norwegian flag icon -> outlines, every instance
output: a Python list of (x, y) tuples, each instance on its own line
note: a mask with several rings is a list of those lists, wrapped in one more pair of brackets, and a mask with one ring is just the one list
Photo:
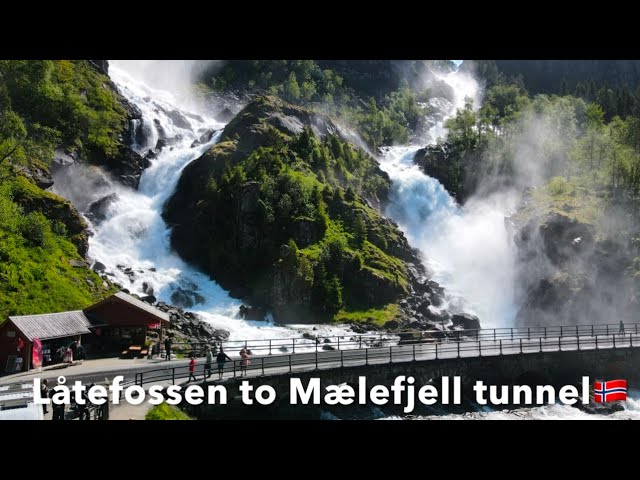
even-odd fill
[(597, 381), (594, 382), (595, 403), (600, 403), (616, 401), (622, 400), (626, 400), (627, 396), (627, 380), (612, 380), (603, 382)]

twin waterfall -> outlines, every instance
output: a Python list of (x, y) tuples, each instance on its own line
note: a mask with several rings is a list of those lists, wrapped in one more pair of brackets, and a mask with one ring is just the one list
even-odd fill
[[(89, 252), (90, 259), (103, 263), (113, 279), (134, 293), (144, 295), (151, 292), (158, 300), (170, 303), (175, 292), (188, 292), (195, 304), (190, 309), (218, 328), (230, 330), (232, 339), (290, 337), (311, 329), (313, 325), (276, 326), (271, 322), (244, 321), (238, 317), (239, 301), (231, 298), (216, 282), (181, 259), (170, 247), (170, 228), (161, 217), (163, 206), (175, 189), (182, 170), (218, 140), (224, 125), (202, 112), (193, 113), (189, 108), (180, 108), (185, 102), (169, 92), (153, 88), (130, 62), (113, 61), (110, 66), (110, 75), (122, 94), (142, 111), (144, 139), (133, 147), (143, 156), (154, 147), (159, 138), (171, 138), (172, 142), (160, 150), (143, 174), (137, 191), (112, 181), (107, 176), (90, 192), (81, 192), (86, 203), (114, 193), (118, 196), (107, 207), (105, 220), (93, 223)], [(420, 145), (387, 148), (379, 159), (381, 167), (390, 175), (393, 190), (386, 214), (397, 222), (412, 244), (422, 252), (425, 263), (434, 278), (448, 290), (448, 308), (468, 311), (478, 315), (486, 328), (508, 324), (514, 316), (509, 289), (513, 261), (512, 252), (503, 223), (506, 209), (501, 201), (471, 201), (462, 209), (454, 202), (438, 181), (425, 175), (411, 160)], [(477, 100), (478, 88), (474, 81), (462, 74), (454, 73), (441, 78), (453, 88), (456, 95), (455, 102), (440, 101), (445, 119), (463, 105), (467, 95)], [(348, 333), (347, 329), (339, 326), (317, 325), (317, 333), (325, 335)], [(435, 123), (426, 142), (434, 142), (445, 133), (441, 121)], [(63, 181), (57, 188), (59, 192), (78, 204), (78, 193), (67, 192)], [(211, 140), (203, 144), (191, 146), (204, 135)]]

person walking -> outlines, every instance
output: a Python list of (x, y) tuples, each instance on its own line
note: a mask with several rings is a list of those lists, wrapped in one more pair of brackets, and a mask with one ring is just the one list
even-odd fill
[(247, 371), (247, 367), (252, 363), (249, 359), (249, 354), (247, 350), (246, 349), (242, 349), (240, 353), (241, 359), (241, 376), (246, 376)]
[(220, 351), (217, 355), (216, 357), (217, 367), (218, 365), (219, 380), (222, 380), (224, 371), (225, 363), (228, 359), (228, 361), (232, 361), (232, 359), (226, 355), (223, 350), (222, 346), (220, 347)]
[(620, 319), (619, 326), (619, 333), (620, 335), (624, 335), (625, 334), (625, 330), (623, 321), (621, 320)]
[(171, 352), (173, 340), (171, 337), (167, 337), (164, 342), (165, 350), (165, 356), (166, 360), (170, 360), (171, 358)]
[[(43, 400), (44, 399), (48, 397), (49, 390), (48, 389), (48, 380), (44, 379), (41, 384), (41, 389), (40, 396)], [(45, 416), (48, 413), (47, 404), (43, 404), (43, 412)]]
[(77, 359), (82, 363), (85, 359), (86, 361), (86, 352), (85, 347), (81, 344), (77, 344), (76, 352), (77, 354)]
[[(58, 421), (65, 420), (65, 403), (58, 404), (54, 403), (52, 405), (52, 420)], [(49, 392), (49, 396), (52, 400), (56, 392), (52, 388)]]
[(195, 357), (192, 356), (188, 367), (189, 371), (189, 378), (187, 383), (191, 381), (191, 380), (196, 381), (195, 372), (195, 368), (196, 364)]
[(206, 353), (205, 366), (205, 373), (207, 378), (209, 378), (212, 374), (213, 353), (210, 347), (207, 347)]
[(64, 362), (68, 364), (73, 364), (73, 357), (74, 359), (73, 350), (69, 347), (68, 346), (65, 352)]

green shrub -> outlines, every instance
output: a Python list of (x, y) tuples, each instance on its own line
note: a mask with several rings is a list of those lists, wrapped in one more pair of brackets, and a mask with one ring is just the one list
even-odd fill
[(170, 405), (166, 403), (162, 403), (162, 404), (155, 406), (148, 411), (145, 417), (145, 420), (192, 420), (189, 416), (175, 406)]

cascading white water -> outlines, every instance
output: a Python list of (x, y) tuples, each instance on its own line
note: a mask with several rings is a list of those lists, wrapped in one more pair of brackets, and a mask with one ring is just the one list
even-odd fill
[[(78, 189), (76, 181), (56, 181), (58, 192), (75, 202), (80, 207), (111, 193), (117, 193), (117, 199), (107, 207), (105, 220), (91, 225), (93, 233), (89, 240), (89, 257), (104, 264), (109, 275), (133, 293), (144, 295), (152, 289), (157, 300), (172, 303), (171, 295), (178, 290), (186, 292), (196, 303), (191, 309), (214, 326), (231, 332), (230, 340), (247, 339), (288, 338), (312, 329), (314, 325), (302, 325), (276, 326), (271, 322), (246, 321), (238, 318), (239, 300), (234, 299), (207, 275), (184, 262), (172, 249), (170, 243), (170, 229), (161, 216), (164, 204), (174, 191), (183, 169), (192, 161), (199, 157), (220, 138), (224, 125), (201, 112), (197, 115), (177, 107), (185, 103), (171, 93), (148, 86), (149, 76), (140, 75), (140, 65), (126, 61), (111, 61), (109, 74), (123, 95), (142, 111), (144, 138), (142, 146), (133, 142), (133, 146), (141, 155), (154, 147), (159, 138), (172, 139), (151, 162), (151, 166), (142, 173), (138, 191), (125, 187), (94, 170), (85, 173), (87, 185), (95, 186), (95, 191), (88, 192)], [(323, 325), (315, 325), (316, 333), (320, 335), (345, 335), (350, 332), (346, 327)], [(193, 141), (212, 131), (216, 132), (207, 143), (192, 148)], [(99, 182), (94, 181), (98, 175), (102, 177)]]
[[(510, 238), (504, 224), (504, 219), (516, 200), (506, 193), (481, 199), (472, 198), (461, 208), (437, 180), (426, 175), (413, 162), (414, 155), (422, 146), (412, 145), (386, 148), (380, 161), (380, 167), (389, 174), (392, 182), (392, 193), (386, 214), (397, 222), (412, 245), (420, 249), (434, 279), (448, 290), (448, 308), (452, 311), (466, 311), (478, 315), (484, 328), (509, 325), (515, 313), (512, 296), (514, 253)], [(451, 86), (455, 94), (454, 102), (450, 102), (442, 122), (438, 123), (431, 129), (429, 143), (434, 143), (447, 132), (443, 128), (444, 121), (465, 105), (465, 97), (470, 97), (477, 107), (479, 100), (478, 84), (468, 75), (455, 72), (438, 77)]]

